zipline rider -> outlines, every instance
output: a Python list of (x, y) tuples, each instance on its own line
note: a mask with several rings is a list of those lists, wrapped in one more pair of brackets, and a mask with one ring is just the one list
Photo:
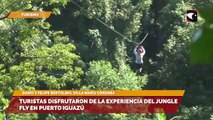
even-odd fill
[(136, 73), (139, 75), (142, 71), (143, 58), (146, 52), (143, 46), (137, 45), (136, 44), (136, 48), (135, 46), (133, 53), (134, 52), (135, 57), (135, 61), (137, 70)]

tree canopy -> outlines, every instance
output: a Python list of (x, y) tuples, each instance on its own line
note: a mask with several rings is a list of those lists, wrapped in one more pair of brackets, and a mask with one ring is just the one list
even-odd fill
[[(74, 0), (51, 0), (47, 1), (39, 0), (0, 0), (0, 96), (0, 119), (6, 119), (17, 120), (21, 119), (32, 120), (89, 119), (93, 120), (100, 119), (111, 119), (115, 120), (132, 119), (162, 120), (166, 119), (187, 120), (198, 120), (213, 119), (212, 92), (213, 78), (212, 74), (213, 68), (212, 64), (192, 64), (202, 62), (200, 63), (212, 62), (212, 44), (209, 40), (212, 36), (212, 22), (213, 18), (211, 13), (213, 4), (212, 0), (165, 0), (161, 1), (157, 0)], [(30, 114), (4, 114), (6, 109), (12, 96), (13, 90), (36, 90), (88, 89), (105, 90), (110, 89), (114, 90), (157, 89), (186, 89), (180, 109), (176, 115), (157, 114), (153, 115), (137, 114), (123, 114), (91, 115), (87, 114), (73, 115), (58, 115), (50, 114), (46, 115)], [(135, 46), (134, 42), (140, 42), (147, 33), (150, 34), (142, 44), (146, 50), (143, 67), (143, 76), (137, 76), (135, 71), (133, 49)], [(12, 11), (52, 11), (53, 15), (47, 19), (9, 19), (5, 17)], [(201, 16), (199, 16), (197, 23), (185, 23), (185, 17), (186, 11), (192, 9), (197, 9), (201, 11)], [(200, 37), (195, 34), (200, 34), (199, 31), (202, 31)]]

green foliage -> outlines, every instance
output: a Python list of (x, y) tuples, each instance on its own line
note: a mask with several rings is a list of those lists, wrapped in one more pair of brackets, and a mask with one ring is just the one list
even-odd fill
[[(1, 31), (1, 34), (4, 34), (4, 32), (9, 32), (7, 39), (3, 38), (1, 45), (1, 55), (3, 62), (2, 72), (3, 76), (0, 77), (3, 86), (2, 91), (9, 91), (6, 95), (10, 95), (14, 89), (32, 89), (39, 88), (42, 82), (42, 84), (46, 84), (48, 88), (40, 88), (41, 89), (59, 89), (65, 87), (67, 82), (70, 81), (78, 85), (80, 80), (78, 77), (82, 72), (80, 68), (76, 66), (73, 66), (74, 62), (80, 58), (76, 54), (72, 53), (75, 49), (75, 46), (68, 42), (68, 38), (60, 35), (63, 33), (57, 32), (50, 32), (52, 31), (46, 32), (40, 30), (40, 27), (46, 26), (44, 22), (44, 24), (36, 22), (29, 23), (29, 24), (21, 20), (19, 20), (27, 25), (20, 24), (17, 19), (16, 23), (16, 29), (13, 29), (14, 24), (9, 28)], [(4, 23), (9, 25), (11, 21), (7, 21)], [(8, 36), (12, 36), (11, 38)], [(30, 28), (33, 27), (33, 29)]]
[(50, 114), (49, 113), (45, 120), (56, 120), (56, 117), (54, 115)]
[(193, 64), (202, 63), (206, 63), (210, 64), (213, 63), (213, 59), (212, 55), (213, 53), (213, 49), (212, 47), (213, 43), (211, 39), (213, 36), (212, 37), (213, 29), (212, 25), (213, 21), (213, 17), (212, 14), (207, 14), (207, 12), (213, 12), (213, 8), (205, 8), (201, 9), (200, 8), (200, 12), (201, 16), (205, 19), (205, 22), (200, 30), (195, 33), (194, 37), (194, 41), (191, 45), (191, 61)]
[(8, 114), (6, 117), (7, 119), (12, 120), (37, 120), (38, 119), (38, 115), (36, 114)]
[(89, 29), (89, 34), (92, 40), (95, 40), (92, 42), (92, 46), (94, 43), (96, 47), (99, 48), (102, 46), (101, 36), (98, 29), (94, 30)]
[(153, 120), (166, 120), (166, 115), (163, 113), (157, 113), (153, 115), (155, 116)]
[[(80, 46), (76, 49), (82, 53), (82, 58), (87, 57), (84, 59), (88, 61), (104, 59), (111, 61), (113, 65), (118, 65), (119, 60), (126, 62), (126, 55), (128, 51), (124, 48), (121, 48), (125, 55), (120, 58), (120, 54), (116, 52), (120, 45), (121, 44), (128, 47), (131, 45), (125, 39), (111, 30), (99, 21), (97, 19), (102, 21), (107, 24), (110, 28), (118, 31), (126, 36), (131, 39), (138, 39), (138, 33), (140, 33), (140, 29), (141, 23), (140, 21), (143, 14), (144, 13), (149, 10), (151, 4), (151, 0), (138, 1), (134, 1), (134, 3), (130, 0), (105, 0), (101, 1), (91, 0), (83, 0), (76, 2), (84, 8), (80, 12), (79, 8), (75, 9), (75, 7), (69, 11), (64, 11), (68, 14), (70, 19), (62, 15), (63, 23), (66, 27), (61, 28), (68, 34), (72, 34), (71, 36), (78, 41), (75, 42)], [(59, 27), (56, 21), (60, 19), (56, 18), (50, 22), (54, 25)], [(70, 6), (73, 6), (72, 1)], [(74, 21), (71, 24), (70, 21)], [(89, 57), (93, 55), (95, 57)], [(84, 53), (88, 50), (89, 52)]]
[(54, 14), (60, 14), (60, 9), (58, 8), (64, 7), (66, 4), (67, 6), (68, 0), (52, 0), (48, 1), (36, 0), (19, 0), (15, 1), (11, 0), (1, 0), (1, 9), (2, 9), (0, 13), (0, 17), (4, 17), (5, 16), (11, 11), (31, 11), (29, 10), (36, 11), (43, 11), (43, 9), (46, 9), (46, 6), (51, 6), (49, 5), (53, 6), (52, 9), (48, 9), (51, 11), (53, 11)]
[[(201, 105), (206, 106), (211, 104), (212, 97), (210, 97), (206, 87), (209, 83), (213, 83), (209, 80), (212, 79), (212, 73), (208, 71), (212, 71), (212, 65), (190, 65), (190, 56), (189, 52), (190, 50), (190, 46), (192, 42), (192, 37), (195, 29), (201, 26), (203, 22), (204, 22), (202, 18), (199, 18), (199, 22), (195, 24), (191, 23), (185, 23), (185, 11), (190, 9), (190, 2), (177, 1), (173, 1), (173, 4), (168, 4), (160, 11), (165, 14), (160, 14), (160, 20), (158, 24), (163, 26), (159, 31), (165, 33), (158, 37), (161, 39), (166, 32), (168, 34), (168, 38), (166, 42), (161, 50), (157, 55), (157, 58), (153, 58), (157, 61), (151, 61), (149, 67), (152, 71), (149, 77), (148, 85), (146, 87), (150, 89), (185, 89), (186, 92), (183, 98), (182, 105), (190, 106)], [(204, 51), (208, 51), (208, 55), (212, 50), (206, 47), (212, 43), (210, 42), (206, 42), (205, 41), (206, 46), (201, 48), (202, 52), (199, 53), (199, 59), (204, 59), (203, 55), (205, 55)], [(189, 114), (193, 111), (191, 111), (186, 114), (187, 119), (193, 118), (196, 119), (196, 114)], [(200, 119), (211, 113), (206, 111), (204, 116), (202, 112), (199, 118)], [(213, 33), (209, 31), (204, 34), (206, 34)], [(166, 28), (164, 32), (164, 27)], [(199, 43), (199, 48), (201, 47)], [(211, 38), (210, 36), (207, 37)]]
[[(1, 29), (0, 32), (0, 82), (1, 89), (0, 104), (1, 118), (14, 119), (18, 120), (23, 119), (29, 120), (38, 119), (38, 114), (13, 114), (5, 115), (3, 110), (7, 107), (12, 94), (14, 90), (22, 90), (45, 89), (70, 89), (74, 87), (77, 88), (80, 84), (80, 76), (83, 72), (80, 67), (74, 64), (79, 61), (80, 57), (74, 53), (76, 48), (73, 44), (69, 42), (69, 37), (63, 35), (63, 32), (59, 31), (53, 31), (49, 30), (50, 24), (42, 20), (38, 20), (29, 21), (22, 19), (5, 19), (0, 22)], [(57, 1), (43, 2), (52, 5), (59, 4), (66, 4), (66, 0), (61, 1)], [(3, 7), (6, 9), (4, 10), (15, 9), (15, 7), (7, 8), (5, 6), (10, 4), (5, 1)], [(23, 5), (26, 2), (32, 2), (29, 4), (34, 4), (33, 1), (23, 1)], [(26, 6), (21, 9), (28, 9)], [(22, 5), (16, 5), (19, 7), (23, 6)]]
[(197, 119), (202, 120), (209, 120), (211, 116), (209, 113), (212, 113), (212, 106), (205, 107), (199, 106), (195, 106), (191, 107), (188, 108), (186, 107), (181, 107), (180, 112), (179, 110), (178, 116), (173, 117), (174, 120), (199, 120)]
[(110, 63), (111, 62), (103, 61), (94, 61), (90, 63), (90, 67), (87, 73), (86, 74), (86, 82), (87, 82), (89, 86), (87, 87), (83, 87), (83, 89), (101, 89), (99, 90), (105, 89), (116, 90), (114, 89), (123, 90), (130, 90), (139, 89), (146, 84), (146, 76), (143, 77), (139, 79), (136, 75), (136, 74), (131, 71), (129, 67), (125, 66), (127, 67), (121, 71), (120, 71), (115, 68), (114, 69)]
[[(174, 30), (177, 31), (176, 33), (172, 34), (169, 38), (167, 42), (164, 46), (163, 50), (158, 54), (157, 53), (158, 59), (155, 61), (158, 63), (153, 66), (155, 68), (157, 67), (158, 69), (157, 71), (155, 70), (155, 76), (154, 74), (150, 76), (151, 81), (154, 80), (156, 80), (152, 82), (157, 82), (158, 84), (156, 85), (160, 86), (160, 89), (164, 88), (171, 89), (179, 89), (183, 88), (184, 82), (184, 80), (186, 80), (189, 78), (185, 78), (188, 74), (188, 77), (190, 77), (190, 72), (191, 68), (188, 72), (189, 67), (190, 69), (191, 67), (189, 63), (189, 56), (188, 58), (189, 52), (189, 47), (190, 41), (191, 41), (189, 36), (192, 36), (193, 26), (187, 26), (186, 25), (187, 29), (182, 28), (178, 26), (174, 26)], [(151, 78), (154, 77), (156, 78)]]
[(3, 120), (4, 118), (4, 114), (0, 113), (0, 120)]
[(207, 14), (207, 12), (213, 13), (211, 12), (213, 12), (213, 8), (201, 8), (203, 9), (199, 9), (199, 12), (202, 18), (203, 17), (206, 21), (206, 22), (210, 24), (213, 23), (213, 15), (211, 14)]
[[(111, 118), (110, 114), (104, 114), (106, 115), (102, 114), (104, 115), (100, 114), (74, 114), (70, 115), (55, 115), (55, 119), (58, 120), (95, 120), (99, 119), (104, 120), (112, 120), (112, 116)], [(52, 120), (50, 116), (49, 116), (45, 119), (48, 120)]]
[[(51, 114), (42, 116), (34, 114), (13, 114), (7, 115), (2, 110), (8, 106), (13, 90), (17, 89), (21, 90), (36, 89), (118, 89), (127, 90), (140, 89), (145, 87), (149, 89), (186, 89), (186, 93), (183, 99), (180, 112), (173, 119), (210, 119), (210, 114), (212, 114), (212, 106), (204, 107), (211, 104), (212, 99), (205, 87), (212, 79), (213, 66), (197, 65), (190, 65), (189, 50), (191, 39), (194, 30), (203, 24), (201, 37), (198, 36), (194, 43), (195, 53), (197, 58), (208, 59), (202, 56), (212, 55), (212, 45), (208, 38), (211, 38), (212, 28), (212, 20), (211, 13), (212, 9), (200, 9), (199, 13), (205, 20), (199, 17), (199, 22), (193, 24), (185, 22), (185, 14), (187, 9), (197, 9), (201, 7), (208, 7), (212, 5), (212, 0), (165, 0), (161, 1), (157, 0), (85, 0), (76, 1), (86, 10), (80, 9), (68, 0), (52, 0), (48, 1), (34, 0), (0, 0), (1, 7), (0, 18), (0, 94), (0, 119), (25, 119), (29, 120), (38, 119), (55, 120), (70, 119), (95, 120), (99, 119), (108, 120), (135, 120), (133, 119), (162, 120), (171, 117), (164, 114), (147, 115), (141, 114), (118, 114), (96, 115), (89, 114), (69, 115), (55, 115)], [(99, 20), (105, 22), (110, 28), (118, 31), (127, 37), (137, 42), (139, 42), (144, 33), (149, 33), (149, 36), (143, 44), (147, 50), (143, 71), (149, 73), (139, 77), (132, 71), (127, 63), (127, 58), (132, 52), (134, 45), (102, 24)], [(52, 16), (48, 19), (49, 23), (42, 19), (24, 20), (26, 19), (5, 19), (4, 17), (11, 11), (31, 11), (29, 10), (42, 11), (51, 11), (56, 15), (62, 14), (59, 16)], [(146, 57), (151, 57), (150, 64), (146, 61)], [(81, 76), (83, 72), (80, 67), (84, 67), (85, 75)], [(80, 62), (79, 54), (83, 60)], [(202, 105), (197, 108), (192, 106)], [(49, 29), (55, 29), (55, 31)]]

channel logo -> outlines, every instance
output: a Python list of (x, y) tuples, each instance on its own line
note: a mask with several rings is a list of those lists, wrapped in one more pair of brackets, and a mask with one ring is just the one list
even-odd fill
[(197, 14), (198, 16), (198, 10), (187, 10), (186, 18), (186, 22), (197, 22), (198, 18)]

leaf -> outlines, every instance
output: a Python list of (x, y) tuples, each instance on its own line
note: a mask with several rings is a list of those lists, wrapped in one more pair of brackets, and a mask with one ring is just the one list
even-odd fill
[(197, 40), (191, 44), (191, 63), (194, 64), (200, 63), (201, 64), (205, 63), (210, 64), (208, 63), (213, 63), (213, 40), (212, 42), (213, 34), (213, 30), (209, 28), (205, 28), (207, 27), (203, 28), (203, 31), (201, 37)]
[(56, 8), (55, 7), (52, 11), (54, 12), (51, 12), (55, 15), (60, 15), (61, 13), (60, 9)]
[(199, 13), (201, 16), (202, 17), (206, 20), (207, 23), (213, 23), (213, 13), (212, 15), (213, 11), (213, 8), (202, 8), (204, 9), (199, 9)]
[(4, 118), (4, 114), (0, 113), (0, 120), (3, 120)]

